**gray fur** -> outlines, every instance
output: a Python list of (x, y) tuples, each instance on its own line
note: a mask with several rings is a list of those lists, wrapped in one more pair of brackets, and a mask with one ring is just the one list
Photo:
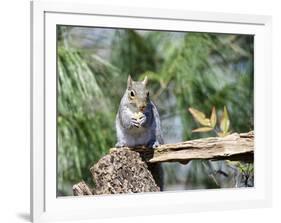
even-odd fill
[[(137, 82), (133, 81), (129, 75), (127, 89), (122, 97), (116, 119), (117, 142), (116, 147), (128, 147), (145, 146), (153, 148), (157, 147), (160, 144), (164, 144), (162, 135), (160, 119), (159, 114), (156, 107), (147, 95), (146, 82), (147, 84), (147, 78), (143, 81), (139, 81)], [(144, 116), (143, 116), (138, 123), (133, 117), (133, 114), (139, 111), (139, 107), (145, 104), (145, 109), (143, 112)], [(129, 95), (132, 90), (134, 91), (136, 95), (133, 103), (131, 100), (130, 102)]]

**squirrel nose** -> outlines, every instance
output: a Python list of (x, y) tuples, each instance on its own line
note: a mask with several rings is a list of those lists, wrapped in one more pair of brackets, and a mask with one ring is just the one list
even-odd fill
[(145, 110), (146, 106), (143, 105), (139, 107), (139, 110), (143, 112)]

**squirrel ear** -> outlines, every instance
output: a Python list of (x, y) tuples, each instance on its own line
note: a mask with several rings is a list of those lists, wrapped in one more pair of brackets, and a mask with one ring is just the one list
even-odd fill
[(127, 88), (131, 87), (132, 85), (132, 79), (130, 75), (128, 77), (127, 84)]
[(143, 84), (146, 85), (148, 81), (148, 79), (146, 75), (144, 81), (143, 79)]

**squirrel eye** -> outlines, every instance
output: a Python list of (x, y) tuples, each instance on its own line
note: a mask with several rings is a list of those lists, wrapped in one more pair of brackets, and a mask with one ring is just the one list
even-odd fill
[(131, 91), (130, 93), (131, 97), (134, 97), (135, 95), (134, 91)]

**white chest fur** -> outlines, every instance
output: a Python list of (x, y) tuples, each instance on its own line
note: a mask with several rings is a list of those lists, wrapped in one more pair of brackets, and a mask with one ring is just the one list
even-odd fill
[(138, 128), (134, 128), (130, 130), (130, 134), (128, 134), (124, 133), (125, 142), (129, 147), (133, 147), (142, 145), (146, 145), (151, 141), (152, 137), (153, 134), (152, 134), (151, 130), (146, 129), (142, 127)]

